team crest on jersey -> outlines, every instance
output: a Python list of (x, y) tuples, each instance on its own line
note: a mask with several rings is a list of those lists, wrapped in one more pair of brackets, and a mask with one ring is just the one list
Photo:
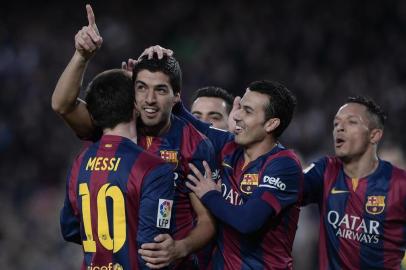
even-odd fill
[(381, 214), (383, 211), (385, 207), (385, 196), (369, 196), (368, 195), (367, 200), (365, 207), (366, 211), (370, 214), (376, 215), (377, 214)]
[(164, 228), (169, 229), (172, 210), (173, 200), (159, 199), (158, 207), (157, 220), (156, 227), (160, 228)]
[(163, 159), (167, 162), (172, 163), (178, 163), (178, 156), (177, 158), (178, 152), (174, 150), (160, 150), (160, 154), (162, 159)]
[(244, 174), (243, 179), (240, 184), (240, 190), (245, 193), (247, 194), (251, 194), (253, 192), (254, 188), (258, 186), (258, 174)]

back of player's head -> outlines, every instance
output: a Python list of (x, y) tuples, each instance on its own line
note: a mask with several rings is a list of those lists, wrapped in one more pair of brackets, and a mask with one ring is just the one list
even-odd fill
[(153, 58), (149, 59), (144, 55), (139, 62), (135, 64), (133, 71), (133, 81), (135, 82), (137, 76), (139, 72), (143, 70), (147, 70), (151, 72), (161, 72), (167, 75), (169, 78), (170, 83), (174, 93), (175, 94), (180, 92), (182, 84), (182, 73), (178, 61), (172, 56), (164, 56), (161, 60), (154, 54)]
[(89, 84), (87, 88), (85, 101), (86, 101), (88, 110), (94, 122), (95, 126), (103, 129), (108, 128), (114, 128), (117, 124), (129, 122), (132, 118), (133, 114), (135, 99), (135, 95), (131, 77), (122, 70), (118, 69), (112, 69), (98, 74)]
[(219, 87), (213, 86), (206, 86), (208, 87), (204, 87), (197, 90), (193, 98), (193, 101), (200, 97), (211, 97), (223, 99), (224, 103), (225, 101), (227, 114), (229, 114), (232, 108), (234, 98), (233, 95), (226, 91), (226, 90)]
[(386, 114), (376, 102), (369, 97), (365, 96), (352, 96), (347, 98), (347, 102), (345, 103), (355, 103), (360, 104), (366, 107), (370, 121), (371, 125), (372, 124), (373, 128), (383, 129), (387, 116)]
[(263, 80), (261, 81), (256, 81), (249, 84), (248, 89), (252, 91), (258, 92), (269, 96), (268, 103), (265, 109), (265, 120), (272, 118), (279, 118), (280, 122), (279, 126), (274, 130), (273, 134), (275, 138), (279, 137), (287, 127), (291, 121), (294, 111), (296, 104), (296, 98), (294, 94), (283, 85), (277, 82), (271, 81)]

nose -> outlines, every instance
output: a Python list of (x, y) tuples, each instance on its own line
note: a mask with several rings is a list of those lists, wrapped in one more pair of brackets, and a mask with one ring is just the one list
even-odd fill
[(211, 121), (209, 120), (211, 120), (207, 114), (202, 114), (200, 120), (207, 123), (211, 123)]
[(233, 116), (233, 120), (236, 121), (236, 122), (241, 120), (241, 113), (242, 109), (237, 109), (234, 114)]
[(335, 127), (334, 128), (335, 132), (340, 132), (344, 131), (344, 124), (340, 123), (337, 123)]
[(153, 89), (149, 89), (147, 92), (146, 97), (146, 103), (151, 104), (156, 102), (156, 98), (155, 91)]

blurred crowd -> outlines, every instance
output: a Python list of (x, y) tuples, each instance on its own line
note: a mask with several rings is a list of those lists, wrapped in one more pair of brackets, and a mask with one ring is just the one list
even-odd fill
[[(91, 62), (84, 83), (99, 72), (108, 68), (119, 67), (121, 62), (129, 57), (136, 57), (148, 46), (158, 44), (174, 50), (183, 70), (184, 80), (182, 96), (185, 103), (189, 103), (194, 90), (205, 85), (218, 85), (237, 95), (242, 94), (247, 84), (253, 80), (268, 79), (282, 82), (297, 95), (299, 103), (294, 120), (282, 139), (283, 144), (298, 150), (305, 165), (324, 154), (332, 154), (332, 120), (339, 105), (343, 103), (348, 95), (364, 94), (370, 96), (380, 103), (389, 115), (381, 155), (405, 169), (406, 140), (402, 131), (406, 107), (406, 1), (322, 1), (318, 0), (268, 1), (132, 1), (119, 0), (110, 2), (96, 1), (92, 3), (99, 29), (104, 41), (102, 48)], [(87, 23), (85, 5), (83, 1), (20, 1), (6, 4), (0, 11), (0, 195), (0, 266), (9, 269), (78, 269), (81, 261), (81, 247), (64, 242), (59, 231), (59, 212), (64, 200), (66, 170), (82, 144), (53, 112), (50, 106), (51, 95), (58, 78), (74, 51), (74, 34)], [(317, 257), (318, 217), (313, 208), (302, 211), (295, 246), (295, 269), (316, 269)]]

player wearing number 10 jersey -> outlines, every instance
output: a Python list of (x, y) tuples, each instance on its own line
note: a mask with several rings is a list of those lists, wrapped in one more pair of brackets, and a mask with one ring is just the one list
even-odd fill
[(143, 243), (152, 242), (155, 236), (161, 233), (170, 233), (173, 198), (173, 167), (161, 159), (145, 152), (132, 141), (133, 135), (130, 127), (134, 125), (134, 93), (131, 79), (122, 70), (112, 70), (100, 74), (91, 82), (86, 98), (88, 109), (96, 126), (103, 128), (103, 135), (99, 141), (86, 148), (75, 160), (68, 176), (65, 204), (61, 212), (61, 222), (62, 234), (66, 240), (82, 244), (84, 253), (83, 270), (102, 269), (142, 269), (147, 268), (137, 251)]

